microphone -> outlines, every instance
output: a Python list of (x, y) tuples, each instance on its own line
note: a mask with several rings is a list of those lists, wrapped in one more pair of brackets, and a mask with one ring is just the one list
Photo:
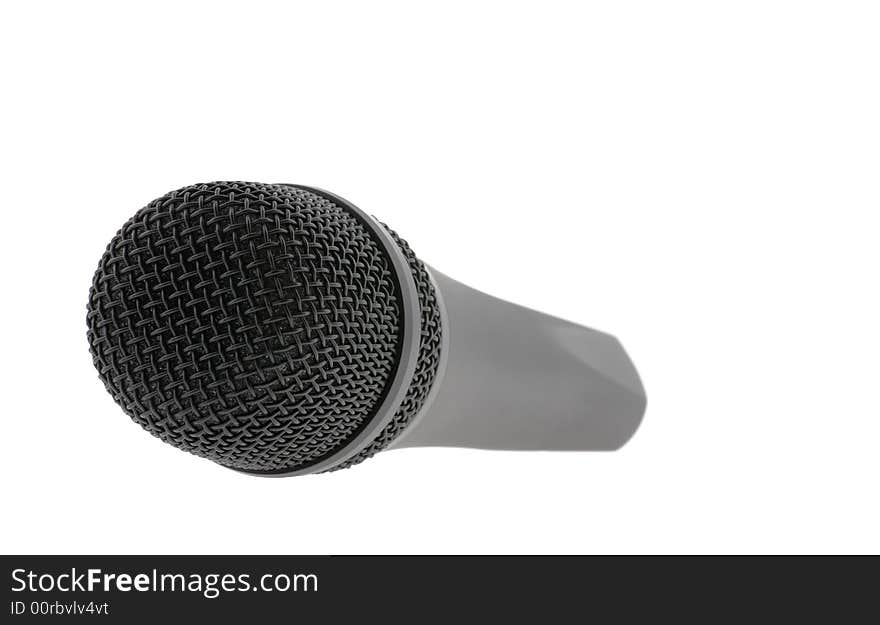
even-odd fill
[(139, 210), (111, 239), (94, 276), (88, 299), (87, 334), (93, 361), (108, 392), (130, 418), (164, 442), (232, 469), (256, 475), (289, 476), (346, 469), (384, 450), (423, 446), (450, 446), (514, 450), (613, 450), (622, 446), (637, 430), (647, 405), (644, 390), (631, 360), (615, 337), (483, 294), (425, 265), (394, 231), (345, 200), (327, 191), (302, 185), (215, 181), (174, 190)]

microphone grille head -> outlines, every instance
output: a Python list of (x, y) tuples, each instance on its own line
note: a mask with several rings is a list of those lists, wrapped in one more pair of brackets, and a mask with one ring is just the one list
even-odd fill
[[(88, 304), (88, 338), (93, 360), (108, 391), (131, 418), (161, 440), (231, 468), (265, 474), (295, 472), (323, 462), (348, 445), (375, 419), (397, 373), (404, 345), (405, 310), (401, 281), (385, 243), (345, 201), (317, 191), (290, 186), (218, 181), (181, 188), (150, 203), (125, 224), (108, 245), (94, 277)], [(415, 321), (418, 358), (403, 400), (380, 432), (356, 453), (330, 468), (350, 467), (387, 446), (420, 410), (437, 374), (442, 329), (436, 295), (425, 268), (401, 239), (389, 231), (413, 274), (421, 318)]]

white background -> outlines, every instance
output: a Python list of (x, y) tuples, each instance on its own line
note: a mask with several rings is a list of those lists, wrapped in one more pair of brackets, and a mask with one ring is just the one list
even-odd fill
[[(0, 94), (2, 403), (0, 551), (85, 553), (880, 552), (880, 452), (878, 242), (880, 191), (880, 21), (876, 4), (841, 2), (626, 2), (250, 3), (7, 2), (0, 11)], [(275, 480), (244, 476), (166, 446), (131, 423), (104, 390), (92, 365), (85, 336), (85, 308), (91, 277), (106, 243), (135, 210), (172, 188), (216, 179), (299, 182), (335, 191), (395, 227), (425, 261), (478, 289), (618, 335), (640, 370), (650, 400), (643, 427), (621, 452), (602, 454), (524, 453), (447, 449), (394, 451), (337, 474)]]

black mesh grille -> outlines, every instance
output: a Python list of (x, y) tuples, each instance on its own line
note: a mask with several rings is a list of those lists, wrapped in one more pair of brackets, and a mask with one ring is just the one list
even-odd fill
[[(396, 369), (401, 340), (401, 301), (391, 262), (381, 244), (358, 219), (339, 205), (304, 190), (276, 185), (222, 182), (185, 187), (151, 203), (125, 224), (110, 243), (95, 274), (88, 305), (88, 336), (94, 362), (109, 392), (131, 418), (165, 442), (228, 466), (254, 471), (292, 470), (316, 463), (349, 442), (371, 418), (387, 392)], [(410, 404), (418, 403), (419, 397), (407, 395)]]

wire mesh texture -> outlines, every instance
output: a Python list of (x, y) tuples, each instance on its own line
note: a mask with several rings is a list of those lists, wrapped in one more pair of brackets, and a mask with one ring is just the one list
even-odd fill
[(419, 351), (415, 373), (400, 407), (392, 419), (372, 442), (350, 459), (331, 469), (336, 470), (351, 467), (371, 457), (389, 445), (399, 437), (419, 412), (424, 404), (436, 379), (441, 358), (442, 334), (442, 319), (436, 291), (424, 263), (417, 258), (407, 243), (398, 236), (393, 230), (382, 224), (397, 244), (406, 258), (414, 279), (418, 295), (420, 311), (420, 340)]
[[(376, 236), (345, 207), (310, 191), (288, 186), (238, 182), (216, 182), (185, 187), (153, 201), (129, 220), (109, 243), (93, 279), (87, 311), (88, 338), (93, 361), (109, 393), (133, 420), (165, 442), (233, 468), (254, 472), (281, 472), (305, 468), (326, 458), (350, 442), (375, 415), (394, 378), (402, 345), (402, 301), (390, 256)], [(436, 296), (425, 269), (405, 243), (392, 233), (407, 259), (417, 284), (421, 314), (420, 350), (416, 373), (400, 408), (378, 437), (356, 456), (336, 468), (354, 465), (390, 444), (419, 410), (436, 376), (441, 332)]]

